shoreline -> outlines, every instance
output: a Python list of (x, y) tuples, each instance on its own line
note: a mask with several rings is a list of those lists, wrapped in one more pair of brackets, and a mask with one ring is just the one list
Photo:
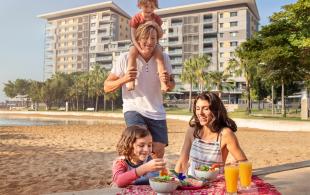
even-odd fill
[[(233, 118), (239, 128), (254, 128), (263, 130), (280, 131), (286, 131), (293, 132), (295, 131), (310, 132), (310, 122), (306, 121), (287, 121), (279, 120), (263, 119), (265, 120), (259, 119), (251, 119)], [(95, 118), (101, 119), (103, 118), (111, 120), (113, 118), (123, 118), (123, 113), (107, 113), (85, 112), (63, 112), (43, 111), (45, 112), (39, 111), (0, 111), (0, 115), (15, 115), (27, 117), (50, 117), (61, 118), (65, 117), (72, 118), (87, 119), (91, 119), (96, 120)], [(186, 115), (175, 115), (167, 114), (167, 119), (179, 120), (188, 122), (192, 116)]]

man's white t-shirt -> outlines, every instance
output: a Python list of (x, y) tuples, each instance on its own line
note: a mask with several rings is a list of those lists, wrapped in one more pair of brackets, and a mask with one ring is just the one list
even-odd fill
[[(159, 77), (157, 71), (157, 65), (154, 56), (147, 62), (139, 55), (137, 59), (137, 68), (138, 72), (136, 82), (135, 89), (131, 91), (128, 91), (125, 84), (122, 87), (123, 109), (123, 113), (130, 111), (135, 111), (148, 118), (156, 120), (166, 120), (166, 115), (165, 110), (163, 106), (163, 99), (160, 87), (160, 82)], [(128, 53), (122, 53), (119, 57), (116, 63), (110, 72), (120, 78), (124, 76), (127, 71), (128, 61)], [(166, 54), (164, 54), (164, 63), (169, 76), (172, 72), (172, 68), (170, 62), (169, 56)]]

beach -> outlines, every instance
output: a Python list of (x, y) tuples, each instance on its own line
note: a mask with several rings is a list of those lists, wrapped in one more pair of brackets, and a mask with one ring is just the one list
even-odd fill
[[(0, 127), (0, 195), (32, 195), (59, 192), (85, 190), (108, 187), (111, 182), (111, 168), (113, 160), (117, 157), (115, 146), (125, 126), (122, 122), (113, 124), (77, 125), (66, 125), (15, 127)], [(236, 134), (239, 140), (240, 144), (247, 156), (253, 163), (254, 168), (258, 168), (308, 160), (310, 155), (310, 132), (288, 132), (272, 131), (244, 128), (239, 128)], [(175, 120), (168, 120), (169, 138), (169, 145), (166, 149), (165, 157), (168, 162), (168, 166), (173, 166), (179, 154), (187, 127), (187, 122)], [(123, 121), (122, 117), (118, 121)], [(106, 118), (107, 121), (111, 119)]]

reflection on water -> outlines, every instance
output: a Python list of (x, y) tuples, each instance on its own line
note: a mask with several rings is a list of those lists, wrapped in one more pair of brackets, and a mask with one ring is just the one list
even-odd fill
[(87, 119), (65, 118), (41, 117), (36, 118), (34, 117), (28, 117), (10, 116), (6, 116), (0, 115), (0, 126), (35, 126), (56, 125), (75, 125), (79, 124), (86, 125), (107, 124), (124, 124), (124, 121), (121, 119), (104, 119), (104, 120), (99, 118), (97, 119)]

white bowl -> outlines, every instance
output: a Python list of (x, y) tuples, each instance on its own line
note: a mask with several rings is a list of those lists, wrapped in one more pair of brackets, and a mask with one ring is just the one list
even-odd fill
[(150, 178), (149, 181), (150, 185), (153, 190), (159, 194), (168, 194), (174, 191), (178, 187), (179, 183), (178, 181), (174, 181), (164, 182), (154, 181), (153, 178)]
[(203, 171), (195, 169), (195, 173), (196, 177), (205, 179), (210, 180), (212, 180), (216, 178), (219, 173), (219, 168), (215, 168), (215, 170), (213, 171)]

